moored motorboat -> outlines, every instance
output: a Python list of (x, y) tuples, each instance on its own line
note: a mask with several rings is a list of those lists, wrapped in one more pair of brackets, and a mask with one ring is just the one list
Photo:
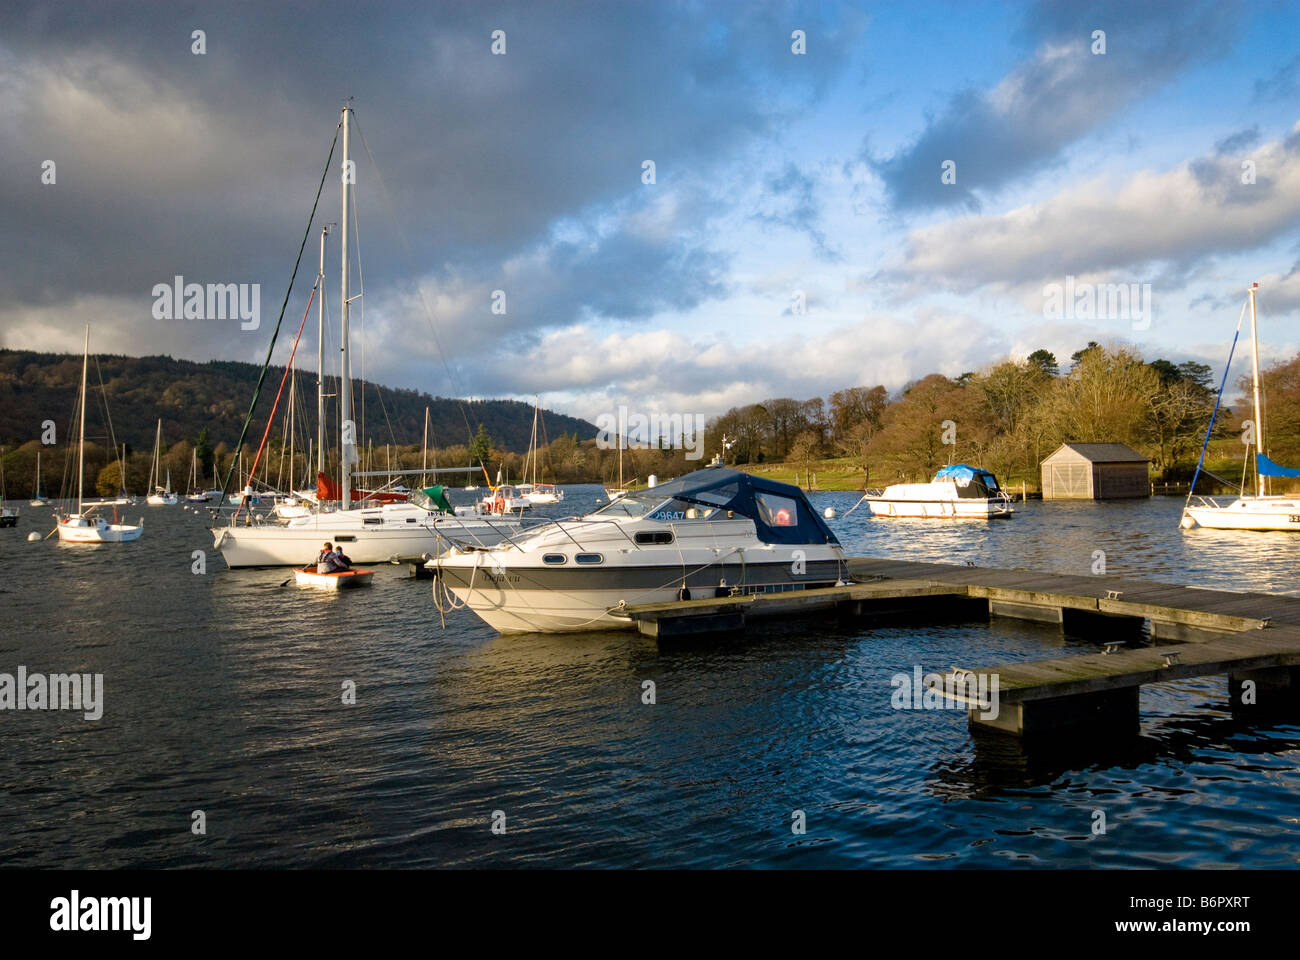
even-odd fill
[(531, 537), (491, 549), (457, 549), (426, 564), (435, 573), (435, 595), (441, 608), (465, 605), (500, 633), (561, 632), (630, 628), (633, 622), (619, 611), (625, 606), (685, 598), (683, 589), (693, 597), (776, 592), (834, 585), (846, 578), (845, 556), (836, 537), (799, 488), (715, 465), (645, 491), (630, 493), (584, 517), (544, 522)]
[(880, 493), (868, 494), (864, 499), (873, 515), (887, 517), (957, 519), (982, 519), (1009, 518), (1013, 513), (1010, 499), (991, 472), (962, 464), (941, 467), (931, 482), (919, 484), (895, 484), (887, 487)]
[(497, 514), (503, 514), (521, 510), (531, 509), (533, 503), (514, 486), (510, 484), (500, 484), (491, 490), (490, 494), (481, 500), (480, 509), (483, 513)]

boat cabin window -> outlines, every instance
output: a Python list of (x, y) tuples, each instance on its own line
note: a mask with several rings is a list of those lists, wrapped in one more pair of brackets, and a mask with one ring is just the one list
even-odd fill
[(664, 545), (673, 543), (674, 537), (671, 531), (640, 531), (635, 534), (635, 542), (639, 545)]
[(798, 526), (798, 504), (795, 499), (768, 492), (756, 492), (755, 496), (761, 518), (769, 526), (777, 527)]
[(581, 564), (598, 564), (603, 563), (603, 556), (598, 553), (577, 553), (574, 558), (576, 563)]
[(564, 554), (552, 553), (550, 554), (544, 554), (542, 558), (544, 564), (555, 565), (566, 563), (566, 558)]
[(649, 515), (649, 519), (664, 522), (675, 522), (693, 520), (703, 520), (718, 519), (719, 509), (712, 506), (679, 499), (673, 499), (660, 503)]
[(991, 473), (978, 473), (964, 484), (960, 478), (956, 480), (958, 497), (980, 499), (998, 496), (999, 490), (998, 483)]

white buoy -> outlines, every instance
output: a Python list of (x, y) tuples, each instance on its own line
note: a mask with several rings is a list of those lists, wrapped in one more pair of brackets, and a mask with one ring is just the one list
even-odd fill
[(828, 520), (833, 520), (836, 516), (836, 510), (832, 507), (827, 507), (823, 512), (824, 518)]
[(37, 532), (33, 531), (28, 534), (26, 538), (28, 542), (38, 542), (42, 540), (42, 536)]
[(1180, 526), (1184, 529), (1193, 529), (1196, 525), (1196, 521), (1189, 515), (1184, 514), (1180, 522)]
[(657, 475), (653, 474), (650, 474), (647, 482), (649, 488), (653, 488), (657, 486), (658, 480)]

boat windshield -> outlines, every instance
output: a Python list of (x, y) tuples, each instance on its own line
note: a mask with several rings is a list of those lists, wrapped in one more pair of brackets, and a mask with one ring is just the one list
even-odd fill
[(722, 512), (719, 507), (676, 498), (666, 499), (647, 494), (629, 494), (615, 500), (594, 512), (599, 515), (610, 517), (642, 517), (661, 522), (670, 522), (717, 519)]
[(642, 517), (655, 507), (664, 502), (662, 497), (652, 495), (648, 493), (638, 494), (629, 493), (613, 500), (609, 503), (593, 512), (593, 515), (599, 515), (611, 518), (632, 517)]

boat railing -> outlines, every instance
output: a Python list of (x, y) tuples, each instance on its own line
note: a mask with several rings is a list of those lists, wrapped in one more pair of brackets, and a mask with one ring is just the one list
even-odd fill
[(1208, 509), (1224, 509), (1218, 502), (1211, 497), (1200, 495), (1194, 495), (1189, 498), (1189, 506), (1194, 501), (1197, 507)]
[[(528, 518), (521, 526), (526, 525), (525, 538), (532, 538), (545, 532), (544, 528), (553, 526), (561, 532), (581, 550), (585, 551), (590, 549), (574, 536), (573, 526), (583, 527), (589, 529), (596, 524), (606, 528), (612, 525), (635, 549), (641, 550), (642, 546), (623, 529), (620, 521), (611, 519), (573, 516), (565, 518)], [(504, 533), (502, 538), (513, 547), (522, 551), (525, 547)], [(486, 550), (500, 549), (500, 543), (478, 546), (475, 548)]]

